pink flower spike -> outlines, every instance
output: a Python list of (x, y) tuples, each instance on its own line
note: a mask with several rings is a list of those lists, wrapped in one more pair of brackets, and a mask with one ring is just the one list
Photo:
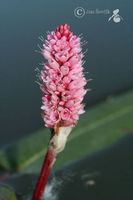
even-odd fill
[[(49, 103), (44, 97), (43, 104), (46, 109), (43, 109), (43, 114), (44, 118), (43, 118), (46, 127), (53, 128), (57, 127), (59, 123), (61, 127), (67, 124), (74, 126), (76, 124), (80, 114), (82, 114), (77, 108), (75, 103), (77, 99), (81, 99), (80, 103), (82, 107), (82, 100), (86, 92), (85, 86), (87, 82), (84, 76), (83, 71), (82, 63), (83, 63), (82, 59), (83, 55), (79, 37), (73, 34), (70, 30), (70, 26), (66, 24), (60, 26), (54, 31), (49, 34), (45, 43), (43, 47), (42, 53), (45, 58), (47, 62), (41, 72), (40, 79), (42, 83), (41, 86), (41, 90), (45, 92), (42, 94), (49, 96)], [(51, 96), (55, 94), (58, 101), (51, 100)], [(64, 115), (60, 109), (60, 105), (64, 111), (67, 110)], [(71, 112), (71, 106), (75, 108), (74, 112), (75, 113)], [(58, 120), (53, 120), (53, 118), (57, 119), (57, 110), (58, 112)], [(64, 95), (65, 91), (66, 93), (65, 98)], [(51, 112), (53, 113), (51, 118)], [(54, 116), (54, 112), (55, 114), (56, 116)], [(75, 118), (74, 116), (78, 116)], [(45, 93), (46, 90), (46, 95)], [(49, 108), (49, 113), (48, 111)]]
[(56, 30), (51, 32), (47, 37), (43, 46), (42, 54), (47, 61), (44, 66), (40, 73), (39, 77), (41, 81), (40, 88), (42, 92), (42, 104), (41, 108), (43, 121), (44, 119), (45, 127), (51, 128), (51, 136), (49, 144), (47, 153), (44, 160), (40, 175), (35, 188), (33, 195), (32, 200), (42, 200), (43, 193), (47, 183), (50, 172), (56, 159), (57, 154), (61, 152), (64, 148), (68, 137), (72, 129), (77, 123), (80, 115), (84, 113), (84, 105), (82, 102), (85, 95), (87, 91), (85, 88), (87, 81), (84, 76), (83, 71), (83, 57), (82, 50), (80, 42), (80, 37), (73, 34), (70, 29), (70, 26), (66, 24), (59, 26)]

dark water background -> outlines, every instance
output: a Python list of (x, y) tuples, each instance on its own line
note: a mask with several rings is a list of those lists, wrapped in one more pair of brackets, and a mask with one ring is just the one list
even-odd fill
[[(111, 1), (103, 0), (100, 1), (96, 0), (69, 0), (65, 1), (57, 0), (56, 1), (50, 0), (22, 0), (0, 0), (0, 145), (2, 146), (36, 130), (43, 125), (40, 114), (41, 98), (41, 94), (38, 86), (35, 82), (36, 79), (34, 70), (43, 59), (36, 51), (38, 42), (39, 44), (38, 36), (42, 35), (46, 38), (46, 31), (55, 29), (59, 24), (66, 23), (70, 24), (74, 33), (77, 34), (83, 33), (84, 39), (89, 42), (84, 49), (87, 48), (85, 70), (91, 73), (86, 76), (93, 79), (89, 86), (93, 91), (88, 93), (85, 99), (86, 105), (88, 106), (119, 91), (128, 89), (133, 87), (133, 28), (132, 24), (133, 12), (133, 5), (132, 1), (116, 0)], [(73, 13), (74, 9), (79, 6), (81, 6), (85, 9), (90, 9), (94, 10), (97, 8), (101, 10), (109, 9), (111, 13), (108, 15), (103, 14), (99, 15), (87, 15), (80, 19), (75, 17)], [(117, 8), (121, 9), (119, 14), (125, 19), (117, 24), (112, 21), (108, 22), (108, 18), (112, 15), (112, 11)]]
[[(81, 200), (89, 200), (87, 199), (96, 200), (126, 200), (124, 199), (132, 200), (133, 198), (132, 186), (133, 176), (133, 158), (132, 154), (133, 148), (133, 133), (127, 133), (123, 138), (108, 147), (96, 152), (68, 165), (65, 167), (53, 173), (50, 179), (50, 183), (51, 187), (47, 192), (49, 194), (46, 199), (49, 200), (53, 199), (58, 200), (74, 200), (72, 199)], [(4, 182), (14, 188), (18, 197), (25, 197), (21, 199), (27, 200), (31, 198), (25, 198), (31, 196), (38, 176), (37, 174), (24, 174), (22, 173), (8, 179)]]
[(81, 160), (76, 162), (61, 170), (57, 172), (57, 180), (62, 180), (61, 190), (59, 194), (59, 199), (67, 200), (68, 199), (72, 200), (73, 199), (82, 200), (80, 199), (87, 200), (89, 199), (94, 200), (123, 200), (127, 199), (129, 200), (133, 199), (132, 185), (133, 177), (132, 166), (133, 168), (133, 160), (132, 156), (133, 146), (133, 133), (128, 133), (125, 137), (114, 144), (103, 150), (95, 153), (90, 156), (86, 157)]

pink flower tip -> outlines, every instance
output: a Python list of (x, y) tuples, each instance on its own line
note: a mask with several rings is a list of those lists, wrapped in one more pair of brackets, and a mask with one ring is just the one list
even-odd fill
[(56, 30), (47, 35), (47, 39), (45, 40), (45, 44), (43, 44), (43, 48), (42, 53), (44, 57), (47, 61), (44, 65), (43, 69), (41, 71), (40, 75), (41, 85), (40, 87), (43, 93), (42, 102), (43, 104), (41, 108), (43, 111), (43, 118), (46, 127), (53, 128), (57, 126), (72, 126), (76, 125), (80, 114), (84, 113), (84, 106), (82, 102), (85, 94), (88, 91), (84, 88), (87, 83), (83, 73), (83, 55), (81, 46), (80, 37), (76, 36), (70, 30), (70, 26), (66, 24), (59, 26)]

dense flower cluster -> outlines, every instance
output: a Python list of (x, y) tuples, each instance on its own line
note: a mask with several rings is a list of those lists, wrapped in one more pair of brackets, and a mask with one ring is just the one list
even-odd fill
[(41, 84), (40, 86), (43, 93), (42, 101), (44, 105), (40, 108), (43, 110), (43, 117), (46, 127), (53, 128), (57, 126), (66, 126), (75, 125), (78, 119), (80, 114), (84, 113), (84, 106), (82, 102), (87, 90), (84, 87), (87, 82), (84, 76), (83, 71), (83, 56), (80, 42), (80, 38), (72, 33), (69, 26), (66, 24), (60, 26), (54, 31), (47, 35), (47, 39), (45, 40), (45, 44), (43, 44), (43, 48), (42, 53), (47, 61), (44, 65), (43, 69), (41, 71), (40, 76)]

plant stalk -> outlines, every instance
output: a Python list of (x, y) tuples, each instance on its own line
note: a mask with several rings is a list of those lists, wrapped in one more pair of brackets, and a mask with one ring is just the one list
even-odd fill
[(36, 185), (33, 195), (32, 200), (41, 200), (46, 186), (48, 179), (49, 176), (53, 165), (56, 159), (56, 155), (54, 147), (51, 143), (48, 148), (48, 150), (45, 157), (42, 168), (40, 174), (39, 178)]

